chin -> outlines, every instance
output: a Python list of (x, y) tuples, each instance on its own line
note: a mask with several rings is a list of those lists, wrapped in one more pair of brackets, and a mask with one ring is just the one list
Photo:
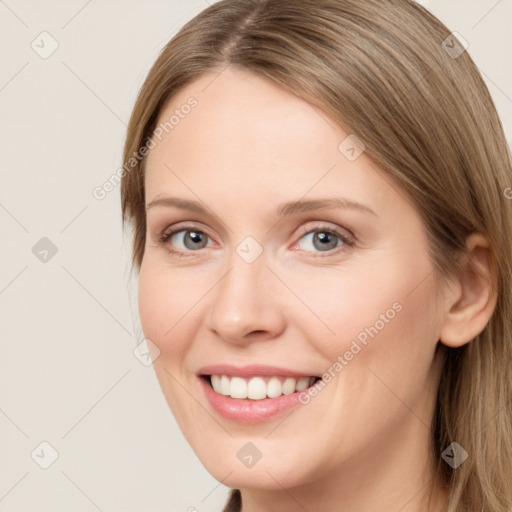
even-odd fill
[[(318, 478), (318, 468), (314, 468), (315, 464), (311, 459), (311, 465), (304, 465), (311, 455), (298, 450), (296, 444), (301, 445), (304, 441), (299, 440), (292, 446), (284, 442), (273, 443), (265, 439), (255, 439), (248, 436), (245, 438), (231, 438), (216, 442), (214, 439), (207, 440), (203, 438), (199, 443), (195, 443), (193, 438), (188, 440), (199, 459), (208, 472), (218, 481), (231, 488), (248, 488), (272, 491), (300, 486)], [(290, 458), (290, 452), (296, 455)]]

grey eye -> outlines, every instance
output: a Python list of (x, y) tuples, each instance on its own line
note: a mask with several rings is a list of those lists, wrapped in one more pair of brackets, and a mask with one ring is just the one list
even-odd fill
[(174, 234), (172, 238), (176, 237), (180, 237), (182, 238), (181, 242), (186, 250), (194, 250), (201, 249), (207, 246), (208, 239), (208, 235), (200, 231), (188, 230), (182, 230)]
[(339, 236), (333, 233), (323, 230), (325, 231), (314, 231), (306, 234), (301, 240), (307, 240), (306, 247), (301, 247), (301, 249), (306, 250), (310, 250), (313, 246), (313, 250), (320, 251), (328, 251), (336, 248), (341, 240)]

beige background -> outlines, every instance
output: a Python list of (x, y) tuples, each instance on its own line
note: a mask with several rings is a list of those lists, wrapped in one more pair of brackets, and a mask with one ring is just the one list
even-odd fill
[[(178, 429), (162, 395), (151, 366), (144, 366), (133, 354), (134, 347), (142, 341), (133, 290), (128, 285), (128, 241), (121, 233), (119, 189), (115, 189), (102, 201), (93, 198), (92, 190), (106, 181), (119, 167), (125, 129), (137, 92), (159, 51), (184, 23), (208, 5), (204, 0), (152, 0), (147, 2), (92, 0), (54, 1), (0, 0), (0, 175), (0, 510), (5, 512), (32, 511), (114, 512), (219, 511), (227, 493), (202, 467)], [(486, 79), (512, 141), (512, 66), (510, 62), (512, 7), (511, 0), (434, 0), (422, 2), (469, 42), (469, 50)], [(51, 449), (39, 443), (48, 442), (59, 456), (46, 470), (39, 465), (51, 463)], [(52, 44), (59, 47), (45, 59), (39, 55), (52, 49)]]

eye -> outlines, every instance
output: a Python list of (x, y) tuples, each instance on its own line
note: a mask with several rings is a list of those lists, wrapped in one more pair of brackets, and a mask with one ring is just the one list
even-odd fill
[[(350, 234), (343, 234), (335, 228), (329, 227), (320, 226), (309, 230), (302, 228), (302, 236), (296, 244), (300, 250), (315, 253), (329, 253), (326, 255), (334, 254), (341, 250), (354, 246), (355, 240)], [(214, 244), (208, 244), (210, 237), (203, 231), (192, 226), (168, 229), (159, 236), (159, 240), (167, 249), (170, 254), (179, 254), (181, 257), (190, 255), (189, 253), (197, 252), (202, 249), (212, 246)], [(313, 254), (313, 256), (319, 256), (319, 254)]]
[[(166, 245), (169, 241), (171, 246), (169, 252), (174, 253), (179, 253), (183, 254), (187, 251), (195, 251), (207, 247), (209, 236), (201, 230), (195, 229), (185, 229), (181, 228), (181, 229), (168, 230), (161, 235), (160, 241)], [(173, 249), (177, 246), (177, 250)]]
[(309, 252), (330, 252), (341, 247), (347, 246), (352, 247), (354, 244), (354, 238), (347, 234), (343, 234), (334, 228), (319, 227), (310, 230), (302, 236), (298, 243), (299, 249)]

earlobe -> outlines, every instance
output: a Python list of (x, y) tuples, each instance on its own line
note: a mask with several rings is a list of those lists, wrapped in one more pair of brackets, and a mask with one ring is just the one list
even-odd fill
[(480, 233), (473, 233), (466, 240), (466, 252), (460, 260), (461, 270), (458, 276), (454, 277), (455, 286), (446, 291), (445, 301), (446, 307), (440, 333), (440, 342), (450, 347), (459, 347), (469, 342), (483, 331), (494, 311), (497, 300), (497, 290), (492, 261), (492, 254), (488, 239)]

